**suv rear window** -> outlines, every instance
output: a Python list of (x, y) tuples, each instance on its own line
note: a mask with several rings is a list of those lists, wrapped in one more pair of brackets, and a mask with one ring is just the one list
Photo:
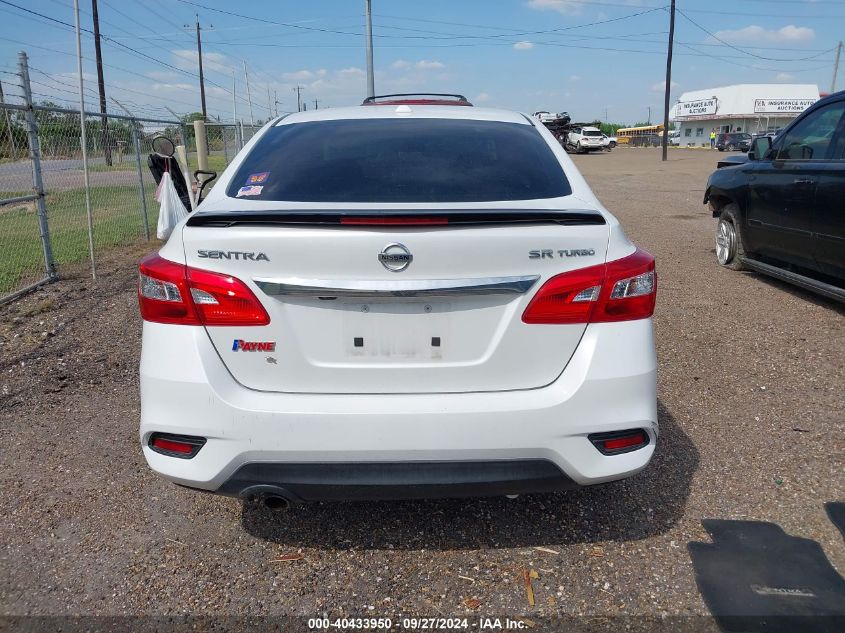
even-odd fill
[(583, 133), (586, 136), (600, 136), (602, 135), (601, 131), (597, 130), (584, 130)]
[(537, 130), (527, 124), (456, 119), (364, 119), (311, 122), (280, 125), (269, 129), (250, 152), (229, 185), (227, 196), (236, 197), (240, 188), (249, 185), (250, 175), (260, 175), (262, 184), (259, 192), (253, 187), (247, 200), (306, 202), (441, 203), (545, 199), (569, 195), (571, 188), (555, 155)]

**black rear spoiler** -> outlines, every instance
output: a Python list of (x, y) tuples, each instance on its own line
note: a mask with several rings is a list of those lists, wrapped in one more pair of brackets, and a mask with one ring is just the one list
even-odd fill
[(364, 211), (339, 211), (329, 210), (299, 211), (259, 211), (197, 212), (188, 217), (187, 226), (206, 227), (225, 227), (245, 225), (259, 226), (294, 225), (319, 225), (323, 226), (340, 225), (358, 226), (407, 227), (457, 225), (521, 224), (528, 223), (553, 223), (567, 225), (606, 225), (604, 217), (595, 210), (537, 210), (533, 209), (450, 210), (414, 211), (373, 209)]

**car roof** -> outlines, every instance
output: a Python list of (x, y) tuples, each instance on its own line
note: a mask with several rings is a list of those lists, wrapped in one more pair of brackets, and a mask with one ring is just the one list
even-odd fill
[(397, 106), (383, 105), (379, 107), (359, 106), (321, 109), (295, 113), (282, 117), (273, 124), (274, 126), (310, 122), (347, 120), (428, 118), (491, 121), (532, 125), (531, 120), (522, 113), (500, 109), (442, 105), (424, 105), (402, 104)]

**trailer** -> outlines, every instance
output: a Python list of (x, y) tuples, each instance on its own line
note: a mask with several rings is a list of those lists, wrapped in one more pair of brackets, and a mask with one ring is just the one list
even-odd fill
[[(580, 130), (584, 128), (593, 128), (600, 129), (601, 121), (583, 122), (573, 122), (568, 112), (552, 113), (545, 111), (534, 112), (534, 117), (540, 120), (562, 145), (567, 152), (572, 153), (583, 151), (590, 151), (580, 148), (570, 141), (570, 133), (574, 130)], [(609, 151), (616, 145), (616, 138), (611, 139), (607, 138), (607, 142), (603, 142), (601, 149)], [(606, 138), (603, 134), (603, 140)]]

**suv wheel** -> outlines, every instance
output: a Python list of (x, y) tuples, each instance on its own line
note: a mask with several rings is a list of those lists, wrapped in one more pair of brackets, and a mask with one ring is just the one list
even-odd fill
[(722, 210), (717, 226), (715, 241), (717, 259), (720, 265), (733, 270), (742, 270), (744, 267), (741, 260), (744, 255), (741, 237), (738, 228), (737, 213), (738, 209), (736, 204), (730, 204)]
[(732, 143), (730, 144), (728, 144), (727, 149), (729, 151), (734, 151), (736, 150), (736, 146)]

